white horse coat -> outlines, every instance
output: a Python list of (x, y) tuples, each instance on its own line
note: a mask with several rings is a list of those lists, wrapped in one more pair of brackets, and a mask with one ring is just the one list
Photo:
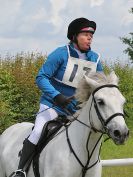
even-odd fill
[[(101, 144), (101, 139), (102, 133), (105, 129), (98, 116), (94, 106), (94, 102), (92, 94), (91, 94), (94, 89), (102, 85), (109, 84), (117, 84), (118, 80), (115, 74), (113, 73), (108, 76), (101, 74), (97, 74), (87, 77), (85, 76), (77, 90), (77, 99), (81, 102), (83, 107), (79, 113), (78, 120), (73, 121), (68, 128), (68, 134), (72, 147), (78, 158), (82, 164), (80, 164), (70, 149), (68, 144), (66, 135), (66, 131), (64, 131), (57, 136), (51, 141), (49, 143), (41, 153), (39, 162), (40, 170), (40, 177), (82, 177), (82, 165), (85, 166), (87, 164), (87, 168), (92, 167), (86, 171), (85, 177), (101, 177), (101, 164), (99, 160), (99, 151)], [(128, 136), (128, 129), (125, 123), (125, 121), (122, 115), (123, 113), (123, 105), (125, 101), (119, 90), (115, 87), (105, 87), (98, 90), (94, 95), (96, 103), (104, 121), (114, 114), (119, 113), (119, 114), (109, 120), (106, 127), (108, 131), (106, 132), (113, 140), (117, 144), (123, 144)], [(24, 139), (30, 134), (33, 124), (29, 123), (20, 123), (14, 125), (10, 127), (1, 135), (0, 140), (0, 177), (8, 177), (11, 173), (17, 169), (18, 164), (19, 160), (18, 153), (21, 150)], [(33, 171), (31, 166), (27, 175), (27, 177), (34, 177)], [(89, 155), (90, 161), (87, 163)], [(93, 128), (97, 129), (95, 132)]]

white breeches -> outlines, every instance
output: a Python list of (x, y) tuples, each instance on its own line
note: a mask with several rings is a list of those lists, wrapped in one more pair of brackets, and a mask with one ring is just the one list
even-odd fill
[(36, 145), (38, 142), (40, 138), (42, 131), (43, 128), (45, 123), (56, 118), (57, 116), (58, 118), (58, 115), (56, 111), (52, 108), (49, 108), (48, 106), (41, 104), (40, 103), (40, 108), (36, 118), (34, 128), (30, 135), (28, 139), (29, 141)]

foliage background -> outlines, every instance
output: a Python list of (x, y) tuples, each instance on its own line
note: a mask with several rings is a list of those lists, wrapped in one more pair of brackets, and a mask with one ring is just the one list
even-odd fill
[(40, 93), (35, 83), (35, 78), (39, 69), (44, 61), (44, 58), (47, 58), (38, 53), (21, 53), (13, 57), (8, 55), (3, 59), (0, 60), (0, 132), (1, 132), (9, 126), (17, 122), (30, 121), (30, 122), (34, 121), (35, 117), (35, 113), (38, 111)]
[[(4, 130), (9, 126), (17, 122), (30, 121), (34, 121), (36, 112), (38, 111), (40, 92), (35, 83), (35, 78), (39, 69), (44, 61), (45, 61), (46, 57), (39, 53), (21, 53), (14, 56), (7, 55), (4, 59), (0, 58), (0, 134)], [(133, 124), (133, 119), (132, 121), (133, 113), (133, 68), (128, 65), (122, 65), (118, 62), (108, 67), (104, 62), (104, 69), (107, 74), (110, 70), (114, 70), (120, 79), (120, 84), (119, 82), (120, 89), (127, 100), (127, 102), (125, 106), (125, 110), (128, 115), (127, 120), (129, 127), (132, 128)]]

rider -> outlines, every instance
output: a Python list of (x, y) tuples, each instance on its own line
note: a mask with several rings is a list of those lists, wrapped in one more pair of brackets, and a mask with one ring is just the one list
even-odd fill
[[(70, 23), (68, 27), (67, 37), (70, 41), (70, 44), (58, 48), (54, 51), (48, 56), (46, 62), (42, 66), (36, 78), (36, 82), (39, 88), (42, 92), (40, 103), (40, 108), (35, 121), (35, 125), (30, 135), (24, 142), (24, 143), (18, 169), (23, 169), (26, 163), (33, 153), (41, 135), (42, 130), (44, 125), (47, 121), (55, 119), (59, 115), (67, 115), (66, 108), (72, 114), (76, 112), (76, 101), (73, 96), (78, 85), (79, 80), (81, 79), (86, 72), (90, 72), (103, 71), (101, 63), (99, 59), (100, 55), (91, 50), (91, 45), (92, 41), (96, 28), (96, 23), (85, 18), (77, 18)], [(25, 175), (18, 170), (16, 177), (21, 177)]]

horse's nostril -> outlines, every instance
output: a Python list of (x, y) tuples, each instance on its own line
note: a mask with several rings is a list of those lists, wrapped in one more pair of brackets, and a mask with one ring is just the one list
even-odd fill
[(114, 136), (118, 138), (119, 136), (120, 138), (121, 134), (119, 130), (114, 130)]

